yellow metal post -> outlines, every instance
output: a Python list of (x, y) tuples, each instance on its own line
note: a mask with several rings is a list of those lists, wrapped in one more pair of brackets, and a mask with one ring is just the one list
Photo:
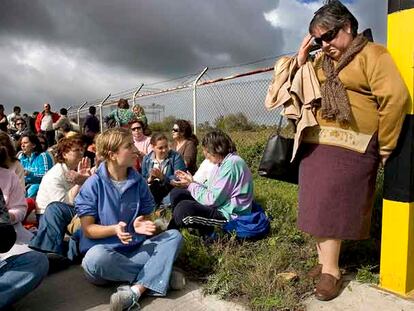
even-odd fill
[[(397, 148), (385, 168), (382, 231), (380, 273), (380, 286), (389, 291), (405, 296), (414, 296), (414, 125), (413, 106), (408, 108), (407, 115)], [(414, 0), (388, 0), (388, 48), (394, 59), (409, 89), (412, 99), (414, 87)]]

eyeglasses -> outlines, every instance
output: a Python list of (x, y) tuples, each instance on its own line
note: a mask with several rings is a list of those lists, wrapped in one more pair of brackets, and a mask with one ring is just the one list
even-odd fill
[(322, 45), (322, 41), (329, 43), (336, 38), (341, 28), (342, 27), (336, 27), (326, 32), (319, 37), (315, 37), (314, 40), (315, 43), (319, 45)]
[(174, 129), (173, 127), (172, 132), (179, 132), (179, 129), (175, 128)]
[(135, 127), (130, 129), (132, 130), (130, 131), (135, 131), (142, 130), (142, 127)]

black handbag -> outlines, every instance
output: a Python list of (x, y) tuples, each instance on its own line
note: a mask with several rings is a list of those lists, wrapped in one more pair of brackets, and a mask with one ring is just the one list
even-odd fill
[(266, 145), (259, 165), (258, 172), (260, 176), (296, 184), (298, 183), (299, 161), (295, 159), (292, 163), (290, 162), (292, 155), (294, 143), (294, 139), (281, 136), (281, 126), (283, 117), (281, 117), (275, 133), (270, 136)]

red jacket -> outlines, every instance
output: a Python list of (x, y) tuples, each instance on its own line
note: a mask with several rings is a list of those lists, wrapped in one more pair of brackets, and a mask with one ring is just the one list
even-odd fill
[[(40, 133), (41, 131), (41, 122), (44, 116), (44, 111), (42, 111), (42, 112), (38, 114), (35, 123), (35, 127), (37, 132)], [(54, 123), (60, 118), (59, 114), (52, 112), (51, 111), (52, 119), (53, 123)]]

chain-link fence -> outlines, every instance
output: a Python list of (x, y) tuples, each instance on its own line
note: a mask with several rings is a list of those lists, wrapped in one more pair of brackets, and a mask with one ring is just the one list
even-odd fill
[[(89, 106), (93, 105), (97, 106), (98, 118), (102, 118), (99, 114), (99, 105), (102, 104), (102, 113), (103, 117), (107, 115), (117, 107), (117, 102), (121, 97), (129, 100), (131, 106), (135, 103), (140, 104), (144, 109), (150, 125), (153, 129), (169, 132), (175, 119), (186, 119), (193, 123), (195, 110), (197, 117), (197, 134), (200, 139), (205, 131), (213, 127), (217, 127), (228, 132), (235, 141), (239, 148), (246, 149), (247, 152), (252, 152), (252, 159), (257, 158), (255, 153), (261, 153), (261, 148), (280, 117), (280, 110), (269, 112), (264, 108), (264, 102), (268, 87), (272, 78), (273, 70), (272, 66), (260, 69), (230, 76), (212, 79), (208, 74), (201, 78), (196, 87), (196, 96), (194, 96), (194, 81), (196, 81), (196, 74), (186, 78), (187, 84), (165, 89), (142, 87), (137, 94), (137, 89), (131, 89), (108, 97), (105, 103), (99, 100), (85, 105), (80, 111), (79, 116), (81, 121), (87, 115)], [(77, 119), (77, 108), (72, 109), (70, 113), (71, 118)]]

